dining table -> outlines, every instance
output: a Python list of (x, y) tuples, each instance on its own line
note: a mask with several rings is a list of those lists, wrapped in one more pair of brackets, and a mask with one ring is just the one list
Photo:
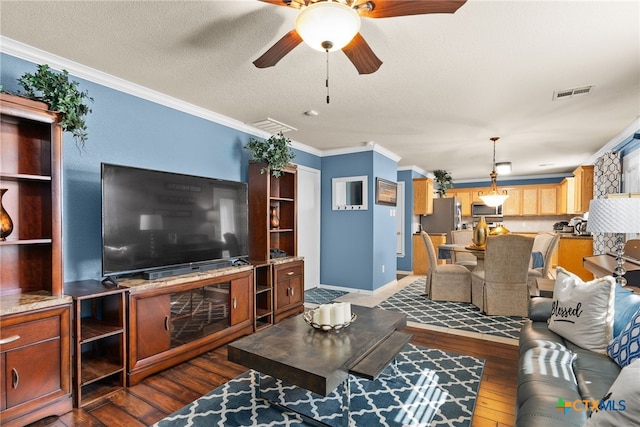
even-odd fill
[(484, 266), (485, 248), (472, 246), (465, 244), (442, 244), (438, 246), (438, 258), (440, 259), (451, 260), (451, 252), (464, 252), (473, 254), (477, 258), (477, 263), (473, 271), (480, 271), (484, 270)]

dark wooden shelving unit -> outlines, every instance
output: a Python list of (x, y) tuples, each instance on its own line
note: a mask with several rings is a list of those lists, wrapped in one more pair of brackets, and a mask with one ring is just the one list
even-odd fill
[[(249, 249), (249, 258), (255, 269), (255, 302), (254, 329), (258, 330), (269, 326), (290, 315), (302, 312), (304, 296), (303, 277), (296, 273), (303, 271), (303, 261), (297, 258), (297, 167), (291, 164), (283, 170), (281, 176), (276, 178), (270, 172), (260, 173), (265, 164), (250, 161), (249, 168), (249, 234), (251, 238)], [(270, 213), (275, 208), (280, 224), (276, 227), (272, 227)], [(284, 252), (285, 256), (272, 257), (271, 250), (279, 250)], [(295, 274), (296, 278), (292, 281), (289, 273)]]
[[(7, 190), (2, 199), (4, 208), (13, 220), (13, 231), (5, 241), (0, 242), (0, 258), (3, 262), (0, 277), (0, 295), (4, 305), (15, 304), (9, 312), (0, 316), (0, 327), (2, 331), (0, 355), (1, 376), (8, 385), (13, 377), (17, 386), (2, 386), (2, 403), (0, 414), (3, 426), (25, 425), (45, 417), (64, 414), (72, 409), (70, 362), (70, 329), (71, 305), (63, 293), (63, 281), (61, 208), (62, 131), (59, 125), (59, 114), (49, 109), (46, 103), (0, 93), (0, 187)], [(38, 376), (26, 375), (37, 368)]]
[(76, 407), (81, 407), (120, 389), (126, 384), (126, 323), (125, 288), (106, 287), (100, 281), (86, 280), (65, 284), (65, 294), (71, 296), (74, 302), (74, 362), (73, 377), (74, 403)]

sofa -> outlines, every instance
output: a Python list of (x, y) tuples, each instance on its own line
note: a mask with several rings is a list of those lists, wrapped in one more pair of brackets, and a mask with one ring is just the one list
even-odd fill
[[(640, 352), (638, 348), (640, 324), (640, 296), (618, 285), (610, 277), (586, 283), (560, 267), (553, 298), (533, 297), (529, 305), (529, 320), (524, 323), (519, 338), (519, 369), (516, 408), (516, 426), (521, 427), (605, 425), (640, 425), (640, 415)], [(577, 300), (566, 297), (573, 293), (578, 293)], [(627, 346), (621, 352), (620, 343)], [(632, 406), (626, 402), (636, 401)]]

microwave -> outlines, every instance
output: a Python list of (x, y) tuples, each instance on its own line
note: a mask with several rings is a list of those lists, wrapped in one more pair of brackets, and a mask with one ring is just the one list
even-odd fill
[(488, 217), (503, 217), (503, 207), (504, 206), (500, 205), (496, 207), (491, 207), (486, 205), (482, 203), (477, 203), (472, 203), (471, 210), (472, 212), (472, 216), (477, 217), (483, 216)]

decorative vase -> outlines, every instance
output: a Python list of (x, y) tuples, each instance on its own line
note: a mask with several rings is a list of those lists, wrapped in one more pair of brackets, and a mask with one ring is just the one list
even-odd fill
[(272, 229), (276, 229), (279, 228), (280, 222), (279, 223), (279, 218), (277, 212), (277, 207), (275, 206), (271, 206), (270, 223)]
[(489, 229), (484, 216), (481, 217), (475, 228), (474, 228), (472, 241), (476, 247), (484, 248), (486, 244), (486, 240), (489, 233)]
[(2, 203), (2, 198), (9, 189), (2, 188), (0, 191), (0, 241), (5, 241), (8, 236), (12, 233), (13, 229), (13, 223), (9, 215), (5, 210)]

